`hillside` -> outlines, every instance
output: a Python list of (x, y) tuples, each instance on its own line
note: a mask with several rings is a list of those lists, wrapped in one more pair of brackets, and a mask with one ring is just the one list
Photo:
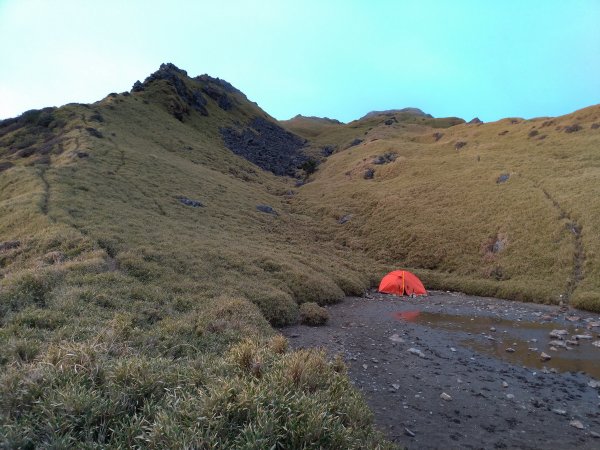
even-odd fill
[(371, 114), (345, 125), (332, 119), (299, 116), (278, 123), (227, 82), (207, 75), (193, 77), (169, 63), (125, 93), (114, 93), (91, 105), (75, 104), (29, 112), (0, 124), (0, 447), (83, 447), (98, 444), (116, 447), (289, 448), (301, 446), (363, 448), (389, 445), (373, 430), (371, 415), (344, 373), (344, 365), (318, 351), (287, 352), (287, 342), (271, 328), (297, 322), (300, 303), (333, 303), (348, 295), (360, 295), (390, 268), (409, 267), (421, 275), (428, 287), (548, 303), (569, 302), (575, 306), (600, 312), (599, 222), (600, 218), (600, 106), (594, 106), (563, 117), (467, 124), (460, 118), (434, 118), (413, 109)]
[[(296, 194), (295, 179), (274, 175), (294, 173), (306, 159), (302, 151), (304, 140), (286, 131), (230, 84), (207, 76), (191, 78), (173, 65), (165, 65), (128, 93), (112, 94), (92, 105), (75, 104), (32, 112), (0, 123), (0, 283), (1, 446), (83, 446), (95, 442), (112, 446), (206, 447), (293, 446), (294, 441), (347, 448), (378, 439), (370, 427), (370, 416), (340, 368), (318, 352), (285, 353), (286, 341), (275, 336), (269, 326), (296, 322), (299, 302), (335, 302), (348, 293), (360, 293), (371, 282), (370, 270), (345, 248), (326, 239), (314, 219), (292, 211), (287, 202)], [(290, 423), (289, 407), (305, 413), (301, 421)], [(332, 423), (326, 434), (315, 430), (314, 421)], [(258, 405), (250, 414), (246, 402)], [(205, 418), (189, 421), (190, 414)]]
[[(570, 302), (573, 306), (600, 312), (600, 288), (598, 224), (600, 220), (600, 106), (593, 106), (559, 118), (506, 119), (493, 123), (453, 124), (452, 119), (429, 119), (430, 123), (419, 124), (418, 117), (376, 116), (336, 127), (321, 128), (309, 134), (313, 139), (336, 150), (300, 192), (296, 204), (300, 212), (319, 217), (338, 242), (353, 250), (363, 251), (375, 260), (391, 268), (400, 265), (412, 267), (433, 287), (460, 290), (470, 293), (548, 303)], [(289, 129), (303, 133), (292, 125)]]

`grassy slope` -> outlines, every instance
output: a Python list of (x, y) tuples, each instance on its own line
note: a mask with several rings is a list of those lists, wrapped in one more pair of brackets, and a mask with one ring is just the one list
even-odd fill
[[(599, 191), (600, 183), (600, 129), (591, 126), (600, 121), (600, 107), (594, 106), (557, 119), (507, 120), (481, 125), (457, 125), (445, 129), (422, 126), (413, 120), (384, 126), (385, 116), (335, 127), (314, 127), (310, 134), (322, 144), (336, 145), (340, 150), (325, 163), (302, 190), (295, 206), (304, 213), (321, 217), (326, 228), (345, 246), (362, 251), (389, 267), (409, 266), (423, 276), (430, 287), (459, 289), (467, 292), (544, 302), (557, 303), (561, 295), (576, 306), (600, 311), (599, 233), (600, 213)], [(373, 165), (374, 157), (390, 152), (398, 154), (395, 161), (385, 165)], [(374, 180), (363, 179), (364, 171), (369, 168), (376, 170)], [(337, 223), (338, 218), (352, 213), (352, 220), (343, 225)], [(565, 127), (579, 123), (581, 131), (566, 133)], [(345, 149), (353, 138), (365, 139), (360, 145)], [(505, 245), (500, 252), (492, 252), (493, 244), (498, 241)], [(511, 174), (507, 183), (496, 183), (501, 174)], [(287, 123), (290, 129), (302, 132), (294, 123)], [(456, 142), (466, 142), (465, 146), (457, 150)], [(433, 133), (444, 133), (438, 141)]]
[[(237, 108), (227, 113), (208, 100), (208, 118), (193, 112), (181, 122), (167, 112), (178, 99), (164, 81), (158, 81), (141, 94), (110, 96), (95, 105), (69, 105), (51, 113), (60, 124), (52, 129), (57, 140), (49, 156), (14, 156), (12, 147), (39, 148), (49, 138), (41, 128), (21, 128), (3, 136), (0, 156), (16, 165), (0, 174), (0, 242), (20, 241), (19, 247), (0, 249), (0, 288), (1, 446), (85, 446), (238, 447), (266, 448), (276, 444), (285, 448), (304, 445), (348, 447), (386, 445), (370, 428), (370, 416), (343, 374), (343, 367), (318, 352), (285, 353), (285, 342), (273, 336), (269, 323), (280, 324), (295, 321), (299, 302), (334, 302), (347, 293), (359, 293), (371, 280), (345, 247), (327, 241), (312, 218), (291, 212), (287, 203), (292, 183), (264, 172), (223, 148), (217, 127), (230, 123), (247, 123), (252, 116), (265, 114), (236, 93)], [(181, 195), (203, 202), (204, 208), (185, 207), (176, 199)], [(279, 212), (278, 217), (256, 211), (257, 204), (269, 204)], [(103, 137), (92, 136), (87, 127), (95, 128)]]

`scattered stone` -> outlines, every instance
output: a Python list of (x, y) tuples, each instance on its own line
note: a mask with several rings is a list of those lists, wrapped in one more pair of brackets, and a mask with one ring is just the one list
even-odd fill
[(564, 128), (564, 131), (567, 133), (571, 133), (576, 132), (581, 130), (583, 128), (578, 124), (574, 124)]
[(579, 342), (576, 340), (567, 340), (566, 339), (565, 344), (575, 346), (579, 345)]
[(529, 347), (528, 350), (534, 352), (535, 352), (539, 349), (536, 347)]
[(497, 185), (498, 184), (504, 183), (508, 181), (510, 177), (510, 174), (506, 173), (502, 173), (504, 174), (499, 175), (496, 181)]
[(506, 394), (506, 398), (509, 400), (513, 400), (515, 398), (514, 394)]
[(553, 340), (549, 342), (549, 345), (553, 346), (562, 347), (566, 347), (567, 345), (565, 341), (555, 340)]
[(506, 381), (502, 381), (502, 387), (504, 388), (508, 388), (509, 385), (508, 384)]
[(573, 322), (581, 320), (581, 317), (577, 316), (569, 316), (565, 318), (567, 319), (566, 320)]
[(595, 431), (590, 431), (590, 435), (594, 438), (600, 438), (600, 433), (594, 432)]
[(392, 342), (403, 343), (404, 341), (404, 339), (402, 338), (397, 334), (393, 334), (393, 335), (389, 337), (389, 340), (394, 341)]
[(15, 241), (10, 241), (0, 242), (0, 252), (3, 251), (19, 248), (21, 244), (21, 242), (17, 240), (13, 240)]
[(584, 426), (581, 421), (577, 420), (571, 420), (573, 421), (569, 422), (569, 425), (578, 429), (584, 429)]
[(390, 163), (396, 160), (397, 158), (397, 154), (393, 152), (388, 152), (381, 155), (379, 155), (374, 158), (372, 162), (377, 165), (381, 165)]
[(552, 345), (549, 349), (549, 350), (557, 352), (555, 351), (557, 351), (559, 350), (555, 347), (553, 346)]
[(204, 207), (204, 205), (199, 201), (190, 199), (186, 197), (182, 196), (177, 196), (176, 198), (183, 204), (187, 206), (196, 207)]
[(411, 437), (415, 437), (415, 433), (409, 429), (405, 427), (404, 430), (405, 434)]
[(547, 354), (544, 352), (543, 351), (540, 355), (540, 359), (543, 361), (547, 361), (551, 359), (551, 356)]
[(338, 224), (344, 224), (350, 221), (352, 218), (353, 217), (352, 214), (342, 216), (338, 221), (337, 220)]
[(375, 178), (374, 177), (375, 172), (373, 168), (367, 168), (364, 172), (363, 177), (368, 180), (371, 179)]
[(415, 348), (409, 348), (408, 351), (410, 353), (418, 356), (422, 358), (425, 358), (425, 354), (420, 350)]
[(588, 386), (594, 388), (600, 388), (600, 381), (595, 380), (591, 380), (588, 382)]
[(468, 142), (461, 141), (459, 141), (455, 143), (455, 150), (459, 150), (468, 144), (466, 143)]
[(509, 347), (505, 349), (506, 352), (511, 353), (515, 352), (515, 349), (511, 347)]
[(546, 321), (550, 321), (554, 318), (552, 316), (548, 315), (543, 315), (542, 317), (541, 315), (541, 320)]
[(598, 347), (600, 347), (600, 341), (596, 341), (592, 342), (592, 345)]
[(257, 205), (256, 208), (259, 211), (264, 213), (271, 214), (277, 216), (278, 214), (276, 210), (270, 206), (268, 205)]
[(598, 327), (600, 326), (600, 322), (593, 321), (589, 321), (587, 325), (590, 327)]
[(585, 335), (575, 335), (572, 337), (576, 340), (589, 340), (593, 338), (593, 336), (591, 335), (587, 335), (587, 334)]
[(398, 390), (400, 387), (400, 385), (398, 384), (392, 384), (391, 386), (394, 390)]
[(363, 364), (362, 366), (365, 371), (368, 367), (368, 365), (367, 364)]
[(557, 339), (561, 339), (561, 341), (564, 337), (564, 336), (568, 335), (568, 331), (566, 330), (552, 330), (549, 335), (552, 338)]
[(448, 394), (443, 392), (440, 396), (440, 398), (446, 401), (451, 401), (452, 399), (452, 397)]
[(494, 327), (490, 327), (490, 331), (493, 332), (497, 331), (496, 330), (496, 328)]
[(454, 347), (450, 347), (450, 351), (452, 352), (456, 352), (456, 349)]
[(558, 409), (552, 409), (552, 413), (553, 412), (559, 415), (563, 415), (563, 416), (567, 414), (566, 410)]
[(364, 140), (356, 138), (358, 139), (354, 139), (346, 148), (350, 148), (351, 147), (356, 146), (363, 142), (363, 141)]

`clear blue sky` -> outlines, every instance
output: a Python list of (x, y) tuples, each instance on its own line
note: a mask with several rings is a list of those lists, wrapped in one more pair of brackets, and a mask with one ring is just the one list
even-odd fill
[(228, 80), (274, 117), (285, 120), (296, 114), (326, 116), (348, 121), (361, 116), (367, 111), (415, 106), (437, 117), (455, 115), (468, 120), (475, 116), (488, 121), (510, 116), (530, 117), (563, 114), (600, 102), (600, 0), (406, 1), (398, 0), (193, 1), (81, 0), (0, 0), (0, 118), (15, 116), (28, 109), (74, 102), (93, 102), (112, 92), (127, 91), (137, 79), (143, 80), (163, 62), (172, 62), (193, 76), (205, 73)]

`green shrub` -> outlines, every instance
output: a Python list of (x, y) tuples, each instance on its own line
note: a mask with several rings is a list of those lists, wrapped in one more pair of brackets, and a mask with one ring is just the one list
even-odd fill
[(316, 326), (325, 324), (329, 318), (329, 314), (326, 309), (313, 302), (309, 302), (300, 305), (300, 320), (303, 324)]

